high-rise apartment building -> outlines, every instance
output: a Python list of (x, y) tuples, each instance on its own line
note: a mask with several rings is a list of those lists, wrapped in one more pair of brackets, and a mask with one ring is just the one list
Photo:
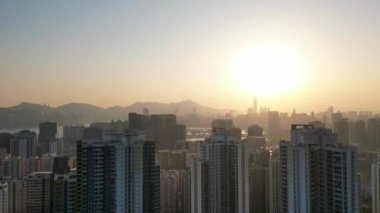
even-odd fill
[(82, 125), (65, 125), (63, 128), (63, 138), (65, 142), (65, 144), (69, 144), (74, 146), (76, 145), (76, 141), (83, 139), (83, 131), (85, 127)]
[(83, 129), (83, 140), (86, 141), (102, 141), (103, 137), (103, 130), (101, 128), (95, 127), (88, 127)]
[(52, 196), (52, 212), (57, 213), (73, 213), (77, 211), (75, 211), (76, 191), (76, 171), (74, 170), (69, 171), (71, 172), (63, 173), (53, 173), (53, 179), (51, 192)]
[(208, 146), (206, 146), (206, 142), (197, 142), (197, 153), (195, 157), (194, 155), (191, 164), (191, 212), (194, 213), (209, 212), (208, 196), (208, 190), (209, 192), (208, 185), (209, 180), (208, 177)]
[(186, 126), (177, 124), (176, 115), (170, 114), (161, 114), (143, 115), (135, 113), (129, 113), (129, 131), (146, 131), (146, 139), (152, 140), (156, 142), (156, 150), (161, 150), (170, 149), (175, 146), (176, 141), (182, 141), (186, 139)]
[(337, 136), (328, 129), (316, 128), (311, 125), (292, 125), (291, 136), (291, 142), (284, 141), (280, 142), (280, 175), (282, 212), (306, 213), (309, 212), (339, 212), (358, 213), (360, 209), (359, 192), (359, 183), (357, 165), (357, 151), (355, 147), (338, 143)]
[(180, 212), (185, 213), (191, 213), (191, 205), (192, 201), (191, 192), (191, 173), (190, 169), (186, 169), (181, 171), (182, 177), (182, 211)]
[(0, 184), (0, 213), (7, 213), (9, 212), (8, 205), (8, 194), (9, 196), (8, 189), (9, 191), (7, 182), (3, 182), (1, 183)]
[(354, 145), (355, 144), (356, 144), (363, 147), (369, 147), (369, 144), (367, 143), (366, 126), (366, 122), (363, 120), (354, 120), (351, 125), (352, 129), (350, 139)]
[(247, 186), (249, 190), (249, 212), (269, 212), (269, 171), (268, 169), (270, 153), (266, 146), (266, 139), (263, 135), (263, 128), (258, 125), (251, 125), (248, 129), (248, 134), (247, 138), (243, 140), (246, 159), (246, 163), (248, 168), (248, 181)]
[(280, 170), (280, 163), (278, 158), (276, 157), (272, 157), (272, 155), (269, 164), (269, 212), (272, 213), (281, 213), (283, 212), (281, 207), (282, 207), (281, 191)]
[(54, 157), (53, 160), (53, 173), (56, 174), (68, 174), (70, 172), (69, 163), (69, 157), (65, 156), (61, 156), (63, 157)]
[(336, 133), (337, 137), (339, 142), (345, 144), (349, 144), (350, 140), (349, 133), (349, 123), (348, 119), (343, 118), (339, 118), (334, 121), (333, 126), (334, 133)]
[(257, 149), (253, 154), (251, 159), (248, 159), (248, 165), (249, 187), (249, 196), (250, 212), (254, 213), (255, 212), (269, 213), (269, 166), (268, 168), (269, 160), (269, 151), (265, 149)]
[(220, 213), (227, 212), (247, 212), (249, 207), (248, 204), (248, 185), (247, 167), (244, 144), (234, 133), (231, 129), (233, 129), (232, 121), (224, 121), (219, 119), (213, 122), (213, 134), (203, 142), (199, 143), (197, 149), (197, 154), (192, 165), (192, 212), (216, 212)]
[(15, 133), (11, 141), (10, 148), (10, 152), (12, 157), (30, 158), (35, 156), (36, 152), (37, 138), (36, 133), (31, 131), (25, 130), (24, 130), (17, 133)]
[(13, 137), (14, 136), (10, 133), (6, 132), (2, 133), (0, 133), (0, 148), (2, 148), (6, 150), (6, 153), (10, 153), (11, 140)]
[(263, 137), (263, 128), (261, 126), (257, 125), (252, 125), (248, 127), (248, 136)]
[(182, 170), (186, 169), (186, 158), (187, 150), (161, 150), (157, 152), (157, 159), (160, 165), (161, 170)]
[(189, 212), (191, 199), (190, 200), (189, 193), (190, 188), (189, 185), (189, 172), (186, 170), (162, 170), (161, 173), (160, 199), (161, 205), (161, 213), (182, 213)]
[[(226, 134), (215, 134), (207, 140), (208, 150), (208, 168), (209, 206), (209, 211), (214, 213), (219, 212), (238, 212), (239, 208), (244, 209), (245, 207), (245, 198), (238, 200), (239, 193), (244, 194), (238, 190), (239, 184), (241, 184), (239, 180), (238, 155), (238, 149), (239, 141), (236, 137)], [(240, 200), (242, 203), (240, 207), (239, 204)]]
[(77, 147), (77, 196), (76, 200), (77, 204), (76, 212), (105, 212), (107, 210), (111, 212), (117, 212), (125, 209), (125, 162), (125, 149), (124, 145), (121, 141), (109, 142), (93, 142), (79, 141)]
[(377, 155), (372, 165), (372, 176), (371, 180), (372, 184), (372, 212), (375, 213), (380, 213), (380, 155)]
[(183, 125), (178, 125), (177, 123), (176, 116), (172, 114), (154, 114), (149, 116), (150, 117), (147, 129), (146, 128), (147, 137), (148, 139), (156, 141), (157, 145), (157, 150), (168, 149), (172, 149), (177, 141), (186, 139), (186, 127)]
[(79, 141), (77, 145), (77, 185), (76, 208), (76, 212), (142, 212), (159, 212), (160, 203), (159, 196), (160, 178), (159, 167), (156, 163), (155, 158), (155, 146), (154, 142), (145, 140), (145, 135), (136, 132), (133, 133), (109, 135), (102, 141)]
[(367, 137), (368, 143), (371, 148), (380, 148), (380, 118), (372, 118), (367, 120)]
[(66, 211), (66, 196), (67, 184), (66, 175), (62, 174), (54, 174), (52, 186), (52, 211), (55, 213), (65, 213)]
[(46, 154), (44, 153), (49, 153), (50, 147), (50, 143), (54, 142), (56, 140), (57, 134), (57, 123), (55, 122), (44, 122), (39, 124), (38, 144), (39, 151), (39, 155)]
[(53, 179), (52, 172), (37, 172), (29, 175), (25, 178), (26, 186), (26, 213), (48, 213), (52, 212), (52, 198), (51, 194)]
[(66, 212), (69, 213), (75, 213), (76, 211), (76, 183), (77, 179), (76, 170), (74, 169), (72, 169), (68, 175), (67, 177), (66, 190)]
[(278, 111), (269, 111), (268, 114), (268, 138), (271, 143), (274, 143), (280, 140), (281, 136), (281, 127), (280, 116)]
[(8, 195), (9, 201), (9, 205), (8, 207), (9, 213), (21, 213), (26, 212), (26, 197), (27, 199), (26, 193), (27, 191), (26, 182), (22, 180), (9, 180), (8, 183), (8, 189), (9, 197)]
[(150, 116), (149, 115), (133, 113), (129, 113), (128, 118), (129, 126), (129, 130), (132, 131), (143, 131), (147, 129), (150, 118)]

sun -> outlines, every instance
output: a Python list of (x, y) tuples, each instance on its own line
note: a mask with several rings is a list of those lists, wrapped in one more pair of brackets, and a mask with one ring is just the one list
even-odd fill
[(295, 50), (285, 45), (273, 44), (256, 45), (255, 47), (239, 56), (234, 66), (233, 71), (236, 81), (243, 91), (250, 95), (267, 96), (281, 95), (297, 87), (303, 79), (304, 64)]

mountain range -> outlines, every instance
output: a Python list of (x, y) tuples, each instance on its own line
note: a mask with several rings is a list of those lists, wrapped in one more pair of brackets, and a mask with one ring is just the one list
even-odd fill
[(196, 113), (197, 115), (208, 116), (214, 116), (223, 115), (230, 110), (217, 109), (203, 106), (191, 100), (186, 100), (184, 101), (170, 103), (148, 102), (137, 102), (128, 106), (116, 106), (104, 108), (89, 104), (81, 103), (71, 103), (56, 107), (51, 107), (44, 104), (36, 104), (24, 102), (12, 107), (0, 107), (0, 129), (22, 128), (33, 127), (37, 127), (40, 121), (57, 121), (60, 125), (86, 123), (99, 121), (122, 120), (128, 120), (128, 113), (132, 112), (143, 113), (144, 108), (148, 109), (151, 114), (175, 114), (180, 117), (184, 117)]

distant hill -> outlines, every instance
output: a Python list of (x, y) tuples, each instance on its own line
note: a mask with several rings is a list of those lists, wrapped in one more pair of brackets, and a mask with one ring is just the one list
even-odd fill
[(116, 106), (105, 108), (83, 103), (71, 103), (56, 107), (51, 107), (47, 105), (23, 102), (18, 105), (6, 108), (0, 108), (0, 129), (21, 128), (34, 127), (38, 126), (39, 122), (46, 121), (56, 121), (60, 124), (68, 124), (85, 123), (98, 121), (121, 120), (126, 120), (128, 117), (128, 113), (132, 112), (143, 113), (143, 109), (147, 108), (151, 114), (175, 114), (178, 116), (185, 116), (195, 112), (199, 115), (217, 116), (225, 114), (228, 110), (217, 109), (203, 106), (191, 100), (186, 100), (184, 101), (170, 103), (148, 102), (137, 102), (128, 106)]
[(145, 108), (149, 109), (150, 113), (154, 114), (157, 113), (168, 113), (176, 114), (182, 116), (193, 112), (194, 111), (198, 114), (204, 115), (211, 114), (223, 114), (228, 110), (222, 110), (203, 106), (193, 101), (189, 100), (185, 100), (185, 101), (170, 103), (169, 104), (156, 102), (137, 102), (127, 107), (125, 107), (125, 110), (129, 112), (138, 112), (142, 113), (144, 108)]
[(39, 112), (43, 110), (49, 110), (50, 107), (47, 105), (36, 104), (25, 102), (23, 102), (18, 105), (10, 107), (8, 108), (17, 111), (24, 111), (35, 112)]

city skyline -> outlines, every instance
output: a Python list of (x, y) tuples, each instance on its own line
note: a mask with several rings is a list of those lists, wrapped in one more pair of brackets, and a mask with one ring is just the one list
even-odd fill
[[(118, 2), (85, 1), (76, 3), (36, 1), (30, 2), (7, 1), (1, 3), (0, 70), (2, 74), (0, 81), (0, 106), (12, 106), (24, 101), (35, 103), (45, 103), (54, 106), (74, 102), (88, 103), (104, 107), (118, 105), (125, 106), (137, 101), (155, 101), (167, 103), (190, 99), (211, 107), (244, 110), (251, 105), (253, 95), (258, 97), (261, 104), (282, 111), (290, 111), (294, 108), (304, 111), (322, 111), (331, 105), (343, 111), (359, 109), (376, 111), (380, 105), (380, 100), (373, 91), (380, 76), (378, 59), (380, 46), (379, 13), (380, 3), (374, 1), (341, 3), (337, 1), (290, 4), (283, 2), (226, 2), (222, 4), (213, 2)], [(259, 55), (267, 55), (266, 60), (273, 58), (274, 62), (281, 62), (284, 58), (281, 52), (288, 49), (297, 56), (281, 64), (286, 64), (293, 60), (291, 66), (302, 64), (301, 76), (297, 81), (278, 70), (274, 72), (279, 78), (285, 76), (283, 84), (291, 82), (291, 85), (275, 94), (267, 94), (279, 81), (273, 81), (259, 72), (250, 70), (254, 64), (236, 80), (237, 68), (244, 62), (244, 55), (258, 50)], [(247, 78), (258, 84), (255, 76), (266, 79), (261, 88), (244, 88), (242, 80)], [(268, 54), (262, 47), (281, 46)]]
[(317, 212), (380, 213), (380, 97), (377, 92), (380, 76), (380, 0), (357, 1), (275, 1), (271, 0), (239, 1), (149, 1), (101, 0), (61, 1), (39, 0), (27, 1), (0, 1), (0, 212), (19, 213), (104, 213), (308, 213)]
[[(181, 114), (192, 113), (199, 108), (191, 106), (195, 105), (204, 110), (206, 109), (206, 113), (209, 112), (215, 116), (226, 116), (226, 114), (232, 113), (231, 116), (236, 116), (251, 113), (254, 106), (252, 103), (247, 103), (251, 105), (244, 106), (240, 109), (241, 108), (230, 108), (223, 106), (210, 106), (188, 99), (184, 99), (182, 100), (174, 101), (170, 102), (148, 101), (141, 101), (137, 100), (129, 104), (123, 105), (116, 105), (118, 104), (104, 106), (92, 104), (93, 103), (77, 102), (72, 102), (64, 103), (57, 105), (51, 105), (48, 103), (35, 103), (24, 101), (18, 103), (14, 105), (4, 106), (0, 106), (0, 108), (6, 109), (19, 108), (18, 110), (26, 106), (32, 107), (35, 106), (47, 107), (51, 109), (58, 109), (62, 107), (71, 106), (80, 106), (95, 107), (104, 110), (116, 108), (125, 108), (127, 109), (134, 106), (139, 106), (139, 110), (135, 109), (131, 111), (138, 112), (143, 111), (144, 109), (149, 111), (149, 105), (168, 106), (165, 110), (161, 111), (155, 111), (155, 113), (166, 113), (170, 108), (170, 106), (174, 106), (189, 103), (189, 106), (185, 108), (190, 108), (188, 111), (181, 109)], [(343, 109), (330, 105), (326, 105), (324, 109), (323, 106), (320, 110), (311, 108), (309, 111), (304, 108), (297, 108), (296, 106), (292, 107), (288, 106), (283, 108), (275, 108), (269, 105), (262, 104), (257, 106), (257, 113), (264, 113), (268, 111), (282, 112), (290, 114), (294, 112), (299, 113), (304, 113), (308, 114), (317, 113), (328, 112), (330, 108), (334, 109), (336, 113), (348, 113), (352, 112), (361, 113), (361, 112), (374, 114), (376, 117), (380, 112), (376, 107), (373, 111), (365, 107), (353, 108), (348, 108), (343, 107)], [(176, 114), (176, 108), (172, 108), (169, 112)], [(156, 106), (154, 107), (156, 110)]]

